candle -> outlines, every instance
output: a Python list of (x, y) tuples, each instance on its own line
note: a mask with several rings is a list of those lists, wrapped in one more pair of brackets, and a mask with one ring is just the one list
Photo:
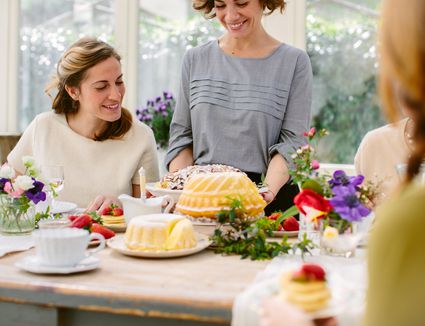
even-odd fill
[(140, 183), (140, 198), (144, 200), (146, 199), (146, 184), (145, 171), (143, 167), (141, 167), (138, 172), (139, 173)]

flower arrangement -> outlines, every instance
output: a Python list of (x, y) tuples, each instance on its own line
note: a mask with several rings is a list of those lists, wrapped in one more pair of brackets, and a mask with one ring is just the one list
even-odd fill
[(14, 169), (6, 164), (0, 168), (0, 230), (7, 233), (18, 233), (31, 231), (35, 226), (35, 212), (30, 212), (30, 208), (42, 201), (46, 201), (46, 192), (44, 191), (44, 183), (36, 179), (38, 176), (39, 172), (32, 157), (24, 156), (23, 162), (26, 169), (25, 174), (16, 176)]
[(152, 128), (157, 144), (160, 148), (165, 148), (168, 146), (169, 136), (169, 130), (175, 106), (175, 100), (171, 92), (164, 91), (162, 97), (160, 95), (153, 100), (148, 100), (146, 107), (142, 108), (136, 110), (136, 114), (139, 120), (145, 123)]
[(364, 176), (360, 175), (354, 176), (349, 176), (342, 170), (335, 171), (332, 176), (327, 174), (321, 175), (318, 171), (320, 165), (316, 157), (316, 153), (313, 144), (317, 146), (319, 141), (322, 137), (327, 135), (327, 131), (323, 129), (317, 132), (314, 127), (304, 134), (307, 139), (307, 144), (296, 151), (292, 156), (295, 168), (290, 172), (294, 181), (299, 184), (301, 191), (294, 199), (294, 203), (300, 212), (306, 217), (307, 223), (312, 222), (317, 226), (320, 220), (322, 225), (325, 238), (337, 237), (341, 233), (353, 232), (353, 222), (360, 222), (371, 213), (372, 200), (376, 194), (376, 190), (371, 183), (364, 183)]

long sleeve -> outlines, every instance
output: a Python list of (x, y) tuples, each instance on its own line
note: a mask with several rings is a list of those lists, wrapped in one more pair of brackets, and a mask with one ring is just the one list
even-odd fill
[(192, 130), (190, 109), (189, 96), (190, 72), (190, 52), (187, 52), (184, 57), (183, 62), (181, 76), (182, 76), (181, 81), (179, 95), (177, 100), (176, 107), (170, 127), (170, 134), (169, 147), (166, 155), (165, 162), (167, 168), (170, 163), (178, 154), (183, 149), (193, 144)]
[(305, 144), (303, 133), (309, 129), (311, 114), (312, 92), (312, 71), (310, 61), (308, 55), (304, 52), (300, 52), (298, 58), (289, 93), (287, 106), (281, 129), (278, 143), (273, 145), (269, 149), (270, 158), (278, 151), (290, 164), (292, 160), (290, 156), (297, 148)]

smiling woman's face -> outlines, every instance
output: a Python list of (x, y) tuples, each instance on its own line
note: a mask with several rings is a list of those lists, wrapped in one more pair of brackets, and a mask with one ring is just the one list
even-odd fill
[(79, 114), (89, 115), (100, 120), (111, 122), (118, 120), (121, 116), (121, 106), (125, 91), (125, 86), (122, 79), (121, 64), (116, 58), (110, 57), (87, 70), (86, 76), (77, 90), (73, 88), (73, 92), (77, 92), (79, 104)]
[(259, 0), (215, 0), (215, 7), (216, 17), (229, 33), (232, 37), (239, 38), (247, 37), (248, 36), (261, 27), (261, 21), (263, 14), (263, 9)]

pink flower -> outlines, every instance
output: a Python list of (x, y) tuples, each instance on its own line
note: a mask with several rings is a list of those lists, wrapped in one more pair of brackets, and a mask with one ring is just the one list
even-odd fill
[(4, 187), (4, 191), (5, 191), (13, 198), (19, 198), (24, 192), (24, 190), (19, 188), (20, 189), (14, 190), (10, 182), (6, 182)]
[(319, 169), (320, 165), (318, 161), (316, 160), (312, 160), (311, 164), (311, 168), (315, 170)]
[(304, 136), (309, 137), (313, 137), (315, 135), (316, 131), (315, 127), (312, 127), (308, 132), (304, 132)]

